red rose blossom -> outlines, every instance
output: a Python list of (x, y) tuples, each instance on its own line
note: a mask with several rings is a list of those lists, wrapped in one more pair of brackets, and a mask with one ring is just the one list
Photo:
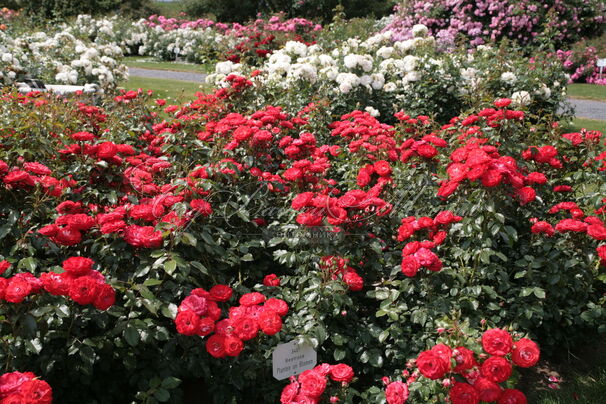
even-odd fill
[(482, 336), (482, 345), (484, 350), (491, 355), (503, 356), (511, 352), (513, 345), (513, 341), (511, 335), (507, 331), (497, 328), (493, 329), (490, 329), (484, 332)]
[(340, 382), (350, 383), (354, 376), (353, 369), (349, 366), (345, 364), (338, 364), (330, 367), (330, 378), (335, 381)]
[(462, 383), (456, 382), (449, 392), (449, 397), (451, 401), (451, 404), (478, 404), (480, 401), (479, 394), (474, 387), (466, 383)]
[(396, 382), (389, 383), (386, 388), (385, 394), (386, 398), (388, 404), (404, 404), (407, 400), (409, 395), (409, 391), (408, 386), (404, 383), (400, 381), (394, 381)]
[(430, 351), (421, 352), (416, 361), (417, 366), (422, 375), (430, 379), (435, 380), (442, 378), (446, 373), (449, 369), (450, 363), (444, 359), (441, 355), (436, 352), (430, 350)]
[(512, 359), (514, 363), (518, 366), (525, 368), (531, 367), (535, 365), (538, 361), (540, 357), (540, 352), (539, 348), (536, 343), (531, 340), (526, 338), (523, 338), (515, 343), (512, 355)]

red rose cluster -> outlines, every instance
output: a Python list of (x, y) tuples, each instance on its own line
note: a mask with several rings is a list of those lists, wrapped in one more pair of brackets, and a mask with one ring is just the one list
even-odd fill
[(520, 200), (520, 205), (524, 205), (535, 200), (536, 196), (536, 190), (528, 185), (535, 184), (544, 184), (548, 181), (543, 173), (534, 172), (524, 176), (517, 164), (516, 160), (507, 156), (501, 156), (495, 146), (485, 145), (486, 139), (473, 138), (468, 140), (466, 145), (455, 150), (450, 157), (452, 163), (447, 167), (448, 180), (442, 182), (437, 195), (442, 198), (446, 198), (455, 192), (461, 183), (466, 180), (471, 182), (480, 181), (483, 186), (491, 188), (503, 184), (508, 184), (514, 189), (514, 195)]
[(360, 187), (366, 187), (371, 183), (373, 179), (373, 174), (377, 179), (377, 183), (382, 184), (388, 183), (392, 181), (391, 178), (392, 170), (390, 165), (388, 161), (383, 160), (379, 160), (373, 164), (369, 164), (364, 166), (359, 170), (357, 178), (357, 185)]
[(526, 160), (530, 160), (534, 161), (538, 163), (547, 164), (554, 168), (558, 169), (563, 167), (563, 163), (557, 158), (558, 150), (553, 146), (547, 145), (542, 147), (532, 146), (522, 152), (522, 157)]
[(99, 271), (91, 269), (95, 262), (89, 258), (81, 257), (71, 257), (66, 260), (62, 264), (64, 272), (60, 274), (52, 272), (43, 273), (40, 277), (42, 285), (45, 290), (53, 295), (62, 296), (67, 296), (79, 304), (83, 305), (92, 304), (99, 310), (106, 310), (115, 303), (115, 292), (111, 285), (107, 284), (103, 275)]
[[(0, 278), (0, 299), (13, 303), (21, 303), (28, 296), (39, 292), (43, 289), (54, 296), (66, 296), (82, 305), (92, 304), (99, 310), (106, 310), (115, 303), (115, 290), (105, 282), (105, 278), (100, 272), (91, 269), (94, 263), (91, 259), (82, 257), (71, 257), (63, 262), (64, 272), (60, 274), (52, 272), (42, 273), (40, 279), (29, 273), (19, 273), (9, 278)], [(3, 260), (0, 264), (0, 274), (11, 266)]]
[(462, 217), (454, 215), (451, 211), (441, 211), (433, 219), (429, 217), (422, 217), (418, 218), (411, 216), (402, 219), (402, 223), (398, 230), (397, 240), (401, 242), (406, 241), (416, 233), (425, 229), (429, 231), (429, 240), (408, 242), (402, 250), (402, 260), (401, 267), (402, 273), (409, 277), (415, 276), (421, 267), (425, 267), (431, 271), (440, 271), (442, 267), (442, 262), (432, 250), (434, 248), (443, 243), (447, 236), (447, 231), (452, 223), (456, 223), (461, 221)]
[(72, 180), (61, 179), (61, 180), (51, 176), (52, 172), (49, 168), (42, 164), (37, 162), (22, 162), (21, 167), (11, 167), (5, 162), (0, 159), (0, 181), (9, 189), (23, 189), (27, 190), (39, 186), (43, 189), (45, 193), (51, 196), (58, 197), (63, 193), (64, 189), (74, 185)]
[(358, 274), (356, 270), (348, 265), (350, 259), (334, 256), (325, 256), (320, 258), (320, 268), (323, 270), (328, 272), (328, 274), (333, 280), (340, 279), (347, 284), (348, 288), (353, 291), (359, 291), (363, 289), (364, 283), (363, 278)]
[(349, 114), (343, 115), (340, 121), (333, 122), (329, 126), (332, 130), (331, 135), (341, 137), (349, 140), (348, 149), (351, 153), (363, 153), (373, 160), (380, 158), (382, 154), (390, 161), (395, 161), (399, 158), (396, 148), (395, 132), (393, 127), (389, 125), (381, 123), (367, 112), (364, 112), (356, 110)]
[(50, 386), (47, 382), (36, 377), (35, 373), (29, 372), (12, 372), (0, 375), (0, 403), (5, 404), (48, 404), (52, 403), (52, 390)]
[(309, 227), (321, 226), (325, 219), (330, 224), (334, 226), (345, 225), (360, 225), (371, 215), (383, 216), (389, 213), (393, 205), (378, 197), (381, 191), (380, 183), (375, 186), (368, 191), (358, 190), (350, 190), (340, 197), (334, 197), (326, 194), (324, 191), (319, 193), (309, 192), (305, 192), (297, 195), (291, 202), (291, 206), (294, 210), (303, 211), (297, 215), (296, 222)]
[(220, 320), (222, 312), (218, 302), (227, 302), (234, 292), (228, 285), (215, 285), (209, 291), (199, 288), (192, 290), (191, 294), (181, 302), (175, 321), (177, 332), (184, 335), (210, 336), (206, 342), (206, 349), (211, 356), (218, 358), (229, 356), (238, 356), (244, 348), (244, 342), (257, 337), (260, 330), (267, 335), (274, 335), (282, 329), (282, 317), (288, 313), (288, 304), (281, 299), (273, 298), (267, 299), (263, 294), (256, 292), (248, 293), (242, 296), (239, 301), (240, 305), (229, 307), (229, 317)]
[[(294, 376), (289, 380), (292, 382), (283, 389), (280, 400), (281, 404), (297, 404), (302, 403), (311, 404), (315, 404), (319, 403), (322, 395), (325, 391), (329, 380), (340, 383), (344, 387), (354, 379), (354, 372), (352, 368), (345, 364), (329, 365), (331, 364), (321, 364), (312, 369), (303, 372), (296, 377)], [(332, 396), (330, 402), (338, 402), (338, 397)]]
[[(567, 212), (572, 217), (562, 219), (554, 226), (546, 221), (540, 221), (536, 218), (531, 219), (532, 226), (530, 231), (535, 234), (543, 234), (549, 237), (553, 236), (556, 232), (561, 233), (570, 233), (585, 234), (592, 239), (599, 242), (606, 241), (606, 224), (597, 215), (603, 213), (603, 207), (595, 211), (596, 216), (588, 215), (586, 216), (583, 210), (574, 202), (561, 202), (551, 207), (548, 214), (556, 214), (562, 211)], [(601, 265), (606, 266), (606, 245), (600, 245), (596, 249)]]
[[(490, 356), (485, 359), (479, 359), (486, 355), (477, 356), (473, 351), (463, 346), (452, 349), (445, 344), (438, 344), (430, 350), (422, 352), (416, 360), (416, 366), (422, 375), (433, 380), (448, 378), (444, 386), (451, 386), (449, 396), (452, 404), (476, 404), (480, 402), (496, 402), (500, 404), (526, 404), (527, 400), (523, 393), (514, 389), (503, 389), (499, 384), (507, 381), (511, 376), (513, 369), (512, 363), (520, 367), (527, 368), (535, 365), (539, 360), (540, 352), (536, 343), (526, 338), (522, 338), (514, 343), (512, 336), (506, 331), (502, 329), (489, 329), (483, 333), (481, 341), (483, 349)], [(459, 382), (454, 379), (454, 374), (464, 377), (467, 382)]]

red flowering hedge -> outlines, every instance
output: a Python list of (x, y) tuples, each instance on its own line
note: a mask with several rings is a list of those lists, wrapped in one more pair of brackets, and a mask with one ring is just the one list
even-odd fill
[[(604, 325), (604, 302), (606, 155), (603, 136), (597, 132), (565, 133), (558, 124), (511, 108), (507, 99), (437, 126), (429, 117), (411, 117), (399, 112), (395, 126), (383, 124), (365, 112), (355, 111), (342, 117), (327, 116), (321, 102), (296, 112), (272, 106), (249, 111), (246, 100), (255, 95), (246, 78), (231, 76), (231, 86), (183, 105), (166, 105), (163, 99), (151, 104), (145, 92), (127, 92), (93, 105), (87, 98), (57, 99), (35, 93), (25, 95), (3, 94), (0, 100), (0, 203), (1, 333), (6, 342), (0, 355), (8, 370), (28, 370), (42, 376), (52, 387), (57, 402), (183, 401), (182, 385), (192, 385), (214, 402), (278, 402), (283, 397), (378, 402), (387, 396), (381, 380), (388, 378), (388, 393), (415, 403), (442, 393), (449, 367), (439, 383), (420, 377), (409, 383), (399, 381), (409, 362), (436, 344), (435, 331), (465, 321), (468, 336), (489, 326), (521, 331), (548, 352)], [(320, 365), (314, 373), (279, 383), (271, 377), (271, 353), (276, 345), (298, 338), (315, 345)], [(455, 339), (443, 343), (450, 348), (476, 349)], [(453, 387), (450, 394), (470, 387)]]

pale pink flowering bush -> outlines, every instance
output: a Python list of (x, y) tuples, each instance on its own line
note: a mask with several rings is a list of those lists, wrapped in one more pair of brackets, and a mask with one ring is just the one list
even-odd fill
[(409, 39), (412, 35), (411, 31), (414, 24), (425, 24), (432, 34), (448, 45), (452, 45), (459, 35), (468, 40), (471, 46), (476, 46), (487, 42), (508, 38), (525, 45), (542, 33), (546, 26), (550, 31), (556, 31), (555, 40), (560, 43), (571, 43), (583, 36), (598, 35), (603, 28), (605, 6), (601, 0), (575, 0), (571, 1), (555, 0), (545, 1), (523, 0), (508, 1), (504, 0), (482, 0), (478, 1), (460, 0), (439, 0), (435, 1), (407, 1), (396, 7), (396, 16), (385, 29), (395, 33), (395, 40)]

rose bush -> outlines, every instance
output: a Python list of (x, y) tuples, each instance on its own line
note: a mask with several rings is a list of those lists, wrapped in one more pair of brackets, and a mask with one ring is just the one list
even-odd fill
[(363, 41), (353, 38), (336, 47), (308, 46), (300, 42), (287, 42), (284, 48), (271, 54), (265, 63), (258, 68), (228, 61), (216, 64), (215, 73), (207, 77), (208, 82), (215, 85), (226, 86), (225, 78), (230, 74), (250, 74), (256, 86), (255, 100), (258, 108), (270, 104), (287, 106), (293, 113), (305, 107), (310, 99), (330, 99), (330, 120), (356, 109), (364, 109), (390, 122), (394, 113), (401, 109), (416, 115), (428, 115), (444, 121), (468, 108), (478, 109), (491, 104), (496, 97), (511, 97), (519, 104), (529, 104), (531, 113), (555, 113), (565, 98), (565, 85), (568, 80), (558, 60), (546, 54), (537, 54), (534, 59), (527, 58), (509, 48), (478, 47), (473, 54), (464, 49), (451, 53), (443, 53), (437, 47), (435, 38), (427, 35), (427, 29), (422, 26), (414, 39), (392, 42), (390, 33), (377, 34)]
[(396, 12), (385, 29), (394, 31), (398, 40), (410, 38), (415, 24), (424, 24), (445, 46), (452, 46), (458, 39), (464, 39), (474, 46), (506, 38), (516, 41), (523, 45), (530, 45), (545, 32), (552, 36), (557, 45), (572, 43), (585, 36), (598, 36), (603, 32), (604, 14), (604, 4), (600, 1), (560, 1), (543, 1), (523, 0), (509, 1), (497, 0), (467, 1), (463, 0), (449, 1), (407, 1), (396, 6)]
[[(408, 361), (436, 344), (435, 329), (450, 329), (453, 320), (468, 323), (470, 329), (483, 329), (483, 323), (524, 331), (547, 353), (603, 325), (606, 312), (603, 306), (604, 222), (606, 152), (600, 132), (567, 133), (549, 116), (534, 116), (527, 106), (499, 98), (491, 107), (469, 110), (441, 125), (428, 117), (397, 113), (390, 126), (365, 111), (354, 111), (331, 121), (334, 107), (321, 98), (297, 111), (293, 105), (258, 107), (258, 90), (250, 79), (232, 74), (224, 79), (230, 84), (182, 105), (167, 105), (163, 99), (151, 104), (146, 91), (121, 92), (94, 105), (82, 95), (68, 100), (34, 92), (26, 95), (4, 93), (0, 101), (0, 197), (0, 256), (4, 293), (0, 331), (10, 343), (0, 354), (11, 369), (28, 369), (48, 380), (59, 403), (117, 400), (159, 402), (183, 400), (181, 385), (198, 387), (210, 401), (277, 402), (285, 385), (272, 379), (270, 353), (276, 345), (295, 339), (314, 345), (320, 363), (339, 363), (351, 367), (355, 378), (341, 365), (331, 377), (324, 364), (314, 375), (299, 376), (284, 394), (317, 398), (327, 380), (348, 384), (346, 391), (331, 387), (327, 395), (378, 403), (386, 397), (381, 378), (389, 377), (388, 395), (415, 403), (442, 392), (424, 383), (407, 385), (398, 380)], [(515, 337), (520, 353), (510, 353), (508, 338), (485, 333), (485, 351), (492, 355), (507, 354), (520, 367), (534, 363), (533, 345)], [(416, 363), (433, 378), (450, 369), (424, 354)], [(508, 373), (508, 366), (495, 358), (485, 366), (488, 376), (501, 381)], [(456, 395), (474, 394), (469, 387), (452, 387)], [(482, 391), (500, 394), (489, 379)], [(444, 341), (450, 348), (468, 345)]]

